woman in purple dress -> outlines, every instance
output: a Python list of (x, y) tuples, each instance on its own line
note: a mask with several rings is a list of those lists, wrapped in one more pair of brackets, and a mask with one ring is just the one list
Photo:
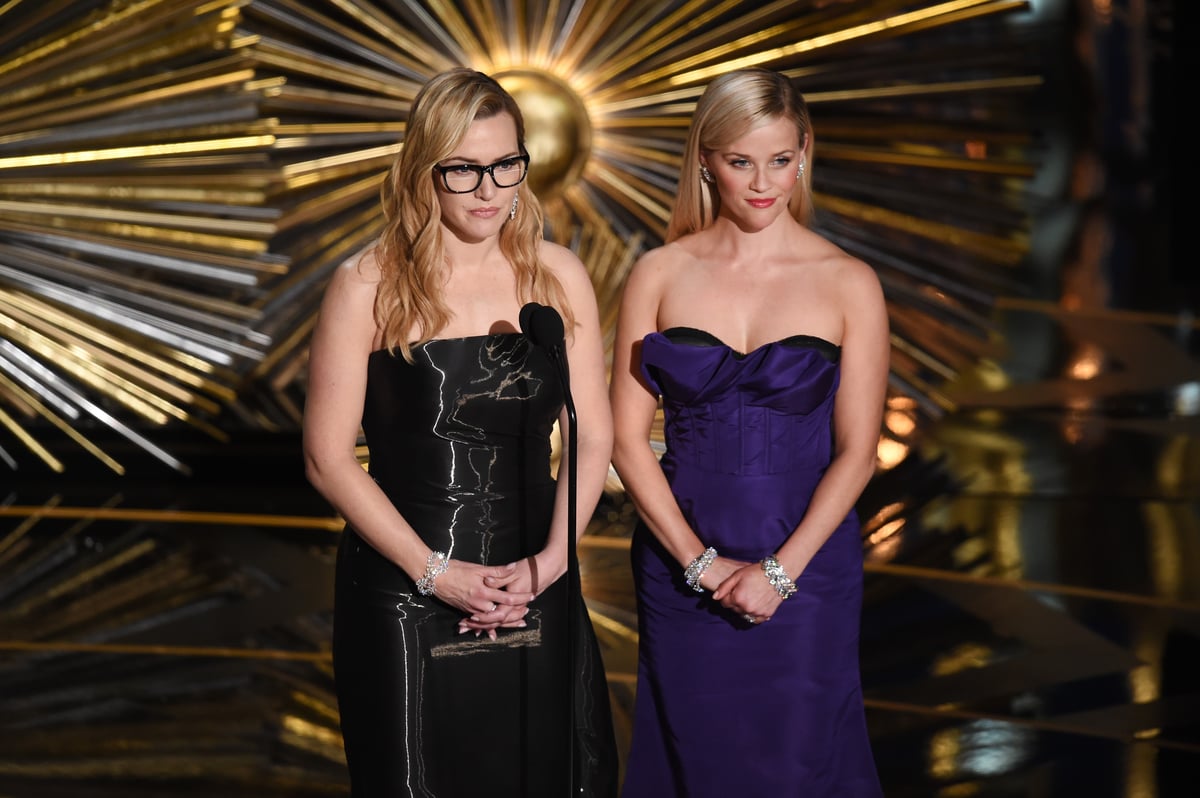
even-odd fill
[[(862, 588), (862, 546), (854, 505), (874, 471), (889, 360), (888, 318), (879, 280), (872, 269), (810, 229), (813, 135), (805, 102), (786, 78), (769, 70), (749, 69), (724, 74), (707, 87), (695, 111), (665, 245), (644, 254), (630, 274), (622, 299), (610, 388), (615, 422), (614, 464), (641, 517), (632, 545), (640, 640), (635, 716), (623, 798), (770, 796), (877, 798), (881, 793), (868, 737), (859, 675), (858, 642)], [(664, 408), (666, 451), (659, 462), (648, 441), (660, 397)]]

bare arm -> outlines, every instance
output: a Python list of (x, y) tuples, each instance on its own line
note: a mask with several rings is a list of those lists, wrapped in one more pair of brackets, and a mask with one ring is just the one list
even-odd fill
[(887, 309), (877, 277), (867, 265), (858, 262), (844, 282), (845, 331), (842, 346), (840, 382), (834, 405), (834, 454), (830, 465), (817, 487), (804, 519), (777, 554), (780, 563), (793, 578), (801, 574), (808, 563), (854, 506), (875, 471), (890, 359), (890, 344)]
[[(571, 251), (556, 245), (545, 244), (543, 255), (562, 283), (576, 319), (574, 334), (566, 337), (569, 372), (577, 425), (576, 536), (583, 534), (595, 510), (607, 478), (612, 449), (613, 435), (612, 417), (607, 395), (606, 368), (596, 297), (586, 268)], [(536, 555), (539, 592), (565, 573), (567, 564), (568, 462), (568, 419), (565, 406), (559, 421), (564, 445), (558, 479), (556, 501), (549, 538), (543, 551)]]
[[(633, 267), (623, 290), (614, 346), (613, 369), (610, 391), (614, 421), (614, 441), (613, 462), (627, 493), (645, 524), (680, 565), (681, 570), (706, 549), (681, 511), (650, 445), (650, 432), (658, 408), (658, 398), (641, 376), (641, 346), (644, 336), (657, 330), (659, 306), (666, 281), (664, 255), (661, 249), (645, 254)], [(702, 584), (710, 589), (741, 563), (719, 557), (705, 572)]]
[[(844, 322), (839, 386), (833, 410), (835, 436), (833, 457), (814, 494), (802, 521), (775, 555), (792, 580), (798, 579), (810, 561), (846, 517), (874, 473), (889, 368), (890, 344), (886, 304), (876, 275), (867, 265), (852, 259), (839, 283)], [(734, 611), (769, 618), (781, 599), (757, 567), (745, 569), (714, 593), (715, 598)]]

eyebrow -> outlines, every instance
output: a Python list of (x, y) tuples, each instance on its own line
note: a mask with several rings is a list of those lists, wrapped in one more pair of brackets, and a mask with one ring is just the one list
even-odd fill
[(483, 165), (487, 165), (518, 157), (522, 154), (518, 151), (514, 151), (493, 161), (485, 162), (476, 159), (460, 156), (451, 156), (444, 160), (450, 162), (455, 162), (467, 164)]
[[(798, 151), (794, 148), (784, 150), (775, 152), (771, 157), (777, 157), (783, 155), (793, 155)], [(727, 157), (731, 156), (743, 158), (750, 158), (747, 154), (731, 151), (723, 154)]]

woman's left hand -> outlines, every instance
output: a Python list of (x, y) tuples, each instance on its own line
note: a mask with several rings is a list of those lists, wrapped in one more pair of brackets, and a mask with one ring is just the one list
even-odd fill
[[(489, 638), (493, 640), (497, 639), (496, 628), (522, 628), (527, 625), (524, 619), (530, 610), (527, 604), (515, 605), (499, 604), (491, 612), (473, 614), (460, 620), (458, 628), (459, 635), (474, 631), (477, 637), (486, 632)], [(484, 581), (490, 587), (502, 589), (507, 592), (537, 595), (536, 562), (531, 556), (517, 563), (513, 573), (502, 580), (487, 576)]]

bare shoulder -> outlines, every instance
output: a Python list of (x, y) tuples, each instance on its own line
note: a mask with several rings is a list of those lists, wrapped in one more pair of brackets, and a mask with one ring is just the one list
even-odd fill
[(866, 262), (843, 251), (839, 248), (833, 247), (836, 252), (824, 262), (832, 279), (830, 285), (841, 311), (844, 325), (844, 343), (850, 340), (874, 340), (881, 351), (886, 351), (887, 344), (888, 312), (880, 280), (876, 271)]
[(586, 281), (590, 286), (590, 278), (586, 267), (576, 253), (564, 246), (554, 242), (543, 240), (540, 245), (539, 256), (542, 263), (553, 272), (568, 290)]
[(861, 259), (842, 252), (835, 262), (837, 277), (839, 282), (850, 297), (862, 295), (876, 295), (881, 293), (881, 284), (876, 270)]
[[(326, 289), (313, 339), (314, 353), (318, 354), (318, 361), (326, 366), (341, 359), (348, 363), (353, 353), (368, 352), (377, 339), (374, 305), (381, 278), (381, 271), (372, 245), (347, 258), (333, 271)], [(329, 356), (331, 352), (338, 354), (331, 360)]]
[(668, 281), (686, 264), (692, 261), (694, 257), (681, 239), (646, 251), (640, 255), (631, 268), (628, 278), (629, 283), (645, 288)]
[(379, 283), (382, 277), (380, 265), (377, 258), (377, 249), (373, 244), (346, 258), (337, 268), (332, 278), (347, 284), (368, 287), (373, 290)]
[(851, 306), (858, 302), (871, 301), (882, 296), (882, 289), (876, 270), (864, 261), (850, 254), (835, 244), (815, 234), (809, 243), (815, 264), (819, 264), (820, 271), (830, 278), (845, 303)]
[(553, 242), (543, 241), (539, 250), (540, 262), (557, 278), (566, 295), (566, 299), (575, 317), (576, 325), (598, 330), (598, 309), (594, 286), (586, 266), (576, 254), (568, 248)]
[(335, 307), (356, 308), (369, 308), (373, 306), (377, 290), (381, 280), (381, 270), (375, 254), (375, 247), (371, 245), (344, 259), (331, 273), (324, 295), (323, 305), (327, 308)]
[(330, 277), (323, 302), (325, 315), (340, 318), (362, 317), (373, 320), (373, 309), (378, 288), (382, 278), (381, 269), (376, 257), (375, 247), (371, 245), (347, 258), (335, 268)]

